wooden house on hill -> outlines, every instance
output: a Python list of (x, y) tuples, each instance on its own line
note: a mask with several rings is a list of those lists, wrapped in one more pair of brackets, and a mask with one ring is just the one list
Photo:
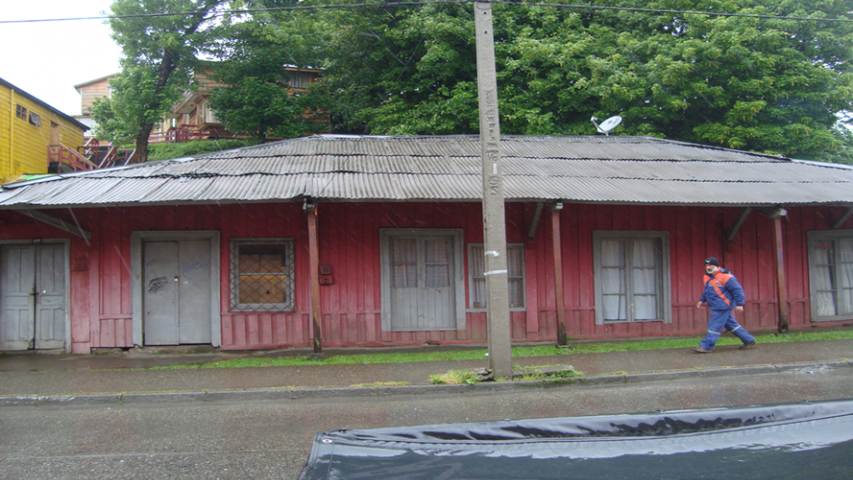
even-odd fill
[[(178, 143), (196, 140), (205, 140), (223, 138), (233, 138), (234, 134), (226, 129), (224, 124), (216, 118), (209, 101), (212, 90), (221, 85), (215, 82), (210, 78), (209, 71), (202, 71), (195, 74), (196, 89), (186, 91), (180, 101), (172, 107), (172, 111), (163, 121), (159, 129), (159, 133), (152, 136), (153, 143), (167, 142)], [(319, 69), (299, 68), (287, 65), (283, 67), (290, 77), (289, 88), (292, 93), (296, 93), (307, 90), (310, 84), (316, 82), (319, 77)]]
[[(356, 136), (318, 135), (218, 153), (59, 176), (3, 186), (0, 199), (0, 350), (59, 348), (86, 354), (94, 349), (158, 345), (205, 344), (232, 350), (325, 346), (479, 343), (487, 341), (484, 284), (480, 146), (478, 136)], [(500, 143), (504, 166), (511, 335), (514, 343), (556, 341), (560, 324), (570, 338), (589, 339), (705, 334), (707, 312), (694, 306), (703, 289), (703, 259), (716, 255), (744, 284), (748, 304), (738, 319), (749, 331), (797, 329), (845, 324), (853, 319), (853, 168), (644, 137), (610, 136), (547, 137), (504, 136)]]
[(42, 174), (91, 168), (86, 159), (78, 154), (77, 148), (83, 144), (83, 136), (88, 127), (35, 97), (0, 78), (0, 109), (7, 114), (0, 115), (0, 183), (10, 182), (26, 174)]
[(81, 96), (81, 114), (74, 117), (79, 121), (91, 128), (87, 133), (87, 138), (94, 136), (94, 128), (98, 124), (91, 118), (92, 108), (96, 99), (110, 96), (112, 89), (109, 83), (111, 79), (118, 74), (111, 74), (73, 86)]
[[(180, 100), (172, 107), (171, 111), (155, 128), (150, 137), (150, 143), (181, 143), (190, 141), (226, 138), (233, 138), (234, 134), (226, 129), (224, 124), (217, 119), (209, 104), (209, 99), (212, 89), (220, 85), (211, 80), (203, 69), (195, 75), (196, 88), (185, 92)], [(98, 125), (91, 117), (91, 108), (96, 99), (109, 95), (112, 90), (108, 82), (118, 74), (112, 74), (75, 85), (75, 89), (81, 94), (81, 115), (75, 117), (82, 123), (93, 129)], [(317, 81), (320, 72), (316, 69), (284, 66), (290, 77), (289, 87), (293, 92), (306, 91), (309, 85)], [(99, 142), (90, 134), (86, 139), (88, 148), (81, 152), (88, 157), (99, 151), (95, 148), (100, 145), (105, 152), (108, 147), (105, 142)]]

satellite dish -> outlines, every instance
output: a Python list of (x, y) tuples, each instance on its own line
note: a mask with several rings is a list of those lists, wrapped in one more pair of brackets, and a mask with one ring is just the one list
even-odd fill
[(596, 126), (598, 132), (607, 135), (613, 130), (620, 124), (622, 120), (622, 116), (614, 116), (607, 119), (600, 124), (596, 123), (597, 119), (595, 116), (591, 118), (592, 123)]

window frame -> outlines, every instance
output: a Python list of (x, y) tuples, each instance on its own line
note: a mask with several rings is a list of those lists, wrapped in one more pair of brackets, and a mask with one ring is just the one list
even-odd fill
[(24, 121), (28, 121), (28, 109), (24, 106), (20, 104), (16, 104), (16, 112), (15, 114), (17, 118), (22, 120)]
[[(234, 238), (230, 239), (229, 258), (229, 283), (230, 292), (229, 304), (232, 312), (291, 312), (296, 310), (295, 291), (296, 276), (295, 241), (290, 236), (280, 238)], [(239, 283), (240, 274), (239, 267), (239, 247), (245, 245), (285, 245), (287, 258), (289, 262), (283, 273), (291, 278), (287, 294), (291, 302), (271, 303), (239, 303), (240, 296)]]
[[(822, 231), (811, 231), (807, 232), (808, 265), (809, 299), (812, 322), (829, 322), (843, 320), (848, 320), (853, 318), (853, 312), (845, 314), (828, 316), (817, 314), (817, 305), (814, 299), (817, 297), (815, 277), (815, 271), (817, 260), (814, 255), (814, 245), (820, 242), (829, 240), (834, 242), (839, 239), (844, 238), (853, 238), (853, 230), (846, 230)], [(840, 274), (840, 269), (837, 268), (840, 254), (836, 251), (832, 266), (836, 267), (834, 272), (835, 290), (835, 301), (836, 313), (838, 310), (840, 290), (838, 281)]]
[(30, 111), (28, 115), (29, 119), (29, 123), (37, 127), (41, 127), (42, 123), (40, 115), (30, 110)]
[[(467, 277), (468, 295), (466, 312), (486, 312), (488, 307), (473, 307), (474, 279), (485, 279), (485, 276), (474, 276), (473, 267), (473, 249), (479, 247), (485, 250), (484, 243), (469, 243), (466, 250), (467, 256)], [(526, 311), (527, 302), (526, 279), (525, 249), (523, 243), (507, 243), (507, 251), (510, 248), (516, 248), (520, 249), (522, 268), (522, 275), (511, 277), (508, 272), (507, 276), (508, 280), (512, 278), (520, 279), (522, 284), (522, 299), (523, 305), (519, 307), (509, 307), (510, 312)]]
[[(595, 302), (595, 325), (625, 324), (651, 322), (662, 322), (666, 324), (672, 324), (671, 283), (669, 233), (665, 231), (593, 231), (593, 271)], [(658, 319), (633, 319), (634, 313), (633, 304), (629, 303), (626, 307), (627, 318), (623, 320), (603, 320), (603, 298), (601, 245), (602, 240), (616, 240), (631, 241), (640, 239), (654, 239), (659, 241), (660, 251), (660, 258), (656, 259), (660, 272), (660, 278), (656, 278), (656, 283), (660, 291), (658, 297)], [(626, 278), (626, 298), (632, 298), (633, 294), (630, 279)], [(633, 265), (629, 252), (626, 261), (626, 273)], [(626, 248), (627, 253), (633, 249)]]

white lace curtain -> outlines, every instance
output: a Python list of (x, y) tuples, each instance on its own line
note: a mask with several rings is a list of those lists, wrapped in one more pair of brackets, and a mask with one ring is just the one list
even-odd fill
[[(657, 247), (658, 239), (603, 239), (601, 243), (601, 262), (602, 312), (605, 321), (623, 321), (628, 320), (629, 297), (633, 307), (633, 320), (653, 320), (659, 318), (658, 307), (658, 268)], [(631, 256), (626, 255), (630, 248)]]
[(833, 316), (853, 313), (853, 238), (838, 238), (838, 239), (822, 241), (812, 246), (812, 251), (814, 263), (810, 280), (813, 284), (814, 296), (811, 300), (815, 305), (818, 316)]

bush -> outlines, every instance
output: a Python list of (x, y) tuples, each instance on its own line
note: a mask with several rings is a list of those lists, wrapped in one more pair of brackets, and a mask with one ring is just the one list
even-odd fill
[(254, 139), (219, 139), (217, 140), (204, 140), (181, 143), (171, 143), (153, 144), (149, 146), (149, 161), (162, 160), (189, 156), (232, 149), (254, 145), (258, 142)]

